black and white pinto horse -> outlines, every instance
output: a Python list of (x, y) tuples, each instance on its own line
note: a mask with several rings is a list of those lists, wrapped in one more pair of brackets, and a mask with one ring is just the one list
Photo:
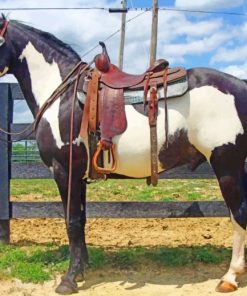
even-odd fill
[[(237, 277), (246, 270), (244, 251), (247, 214), (247, 175), (244, 169), (244, 164), (247, 153), (247, 84), (239, 79), (212, 69), (200, 68), (188, 69), (189, 91), (181, 97), (168, 100), (169, 130), (169, 147), (165, 148), (164, 109), (163, 103), (159, 104), (158, 126), (159, 168), (160, 172), (182, 164), (188, 163), (192, 168), (196, 168), (201, 162), (208, 160), (216, 175), (225, 201), (230, 211), (233, 228), (233, 247), (232, 258), (229, 269), (217, 286), (217, 290), (223, 292), (229, 292), (237, 289)], [(79, 62), (80, 58), (71, 48), (48, 33), (43, 32), (16, 21), (10, 21), (6, 30), (2, 31), (7, 22), (4, 18), (0, 18), (0, 32), (4, 33), (4, 39), (1, 38), (0, 57), (0, 70), (1, 76), (7, 73), (12, 73), (17, 79), (34, 117), (45, 101), (62, 81), (68, 72)], [(73, 172), (70, 216), (67, 227), (70, 249), (70, 264), (67, 272), (63, 277), (56, 291), (62, 294), (68, 294), (77, 291), (76, 279), (83, 274), (85, 264), (88, 258), (84, 231), (86, 219), (86, 181), (88, 170), (88, 164), (87, 145), (80, 142), (78, 137), (83, 107), (77, 102), (75, 109), (75, 120), (73, 148)], [(73, 87), (70, 87), (44, 114), (36, 130), (36, 137), (41, 156), (45, 164), (51, 169), (60, 192), (66, 214), (68, 186), (70, 114), (72, 102)], [(125, 132), (121, 136), (116, 136), (113, 140), (116, 145), (117, 161), (118, 165), (116, 174), (137, 178), (150, 176), (150, 151), (148, 118), (132, 105), (126, 105), (126, 111), (128, 126)]]

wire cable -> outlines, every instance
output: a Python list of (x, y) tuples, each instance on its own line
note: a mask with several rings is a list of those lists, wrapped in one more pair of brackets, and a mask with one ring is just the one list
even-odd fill
[[(112, 9), (108, 7), (12, 7), (14, 8), (9, 7), (7, 8), (0, 8), (1, 11), (41, 11), (48, 10), (46, 11), (57, 10), (59, 11), (64, 10), (97, 10), (108, 11)], [(218, 11), (198, 10), (188, 9), (184, 9), (168, 7), (159, 7), (159, 10), (169, 11), (176, 12), (195, 13), (208, 14), (229, 15), (230, 16), (242, 16), (246, 17), (247, 13), (236, 12)], [(151, 7), (130, 7), (132, 8), (127, 8), (128, 11), (149, 11), (153, 8)], [(121, 9), (119, 9), (118, 13), (121, 13)]]

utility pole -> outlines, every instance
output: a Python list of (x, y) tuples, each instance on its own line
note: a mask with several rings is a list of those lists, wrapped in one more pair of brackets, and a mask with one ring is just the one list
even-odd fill
[(151, 37), (150, 54), (150, 66), (154, 63), (156, 59), (157, 43), (158, 22), (158, 0), (153, 0), (152, 18), (152, 22)]
[[(150, 149), (151, 171), (151, 176), (147, 179), (147, 183), (156, 186), (158, 182), (158, 157), (157, 153), (158, 153), (157, 130), (157, 116), (158, 112), (157, 101), (157, 90), (155, 86), (150, 88), (149, 110), (149, 114), (150, 136)], [(152, 19), (151, 39), (150, 52), (150, 66), (152, 66), (156, 60), (157, 38), (158, 16), (158, 0), (153, 0)]]
[[(126, 18), (126, 13), (127, 12), (122, 12), (121, 33), (120, 45), (119, 54), (119, 59), (118, 64), (120, 69), (124, 68), (123, 67), (123, 60), (124, 50), (125, 36)], [(122, 0), (122, 7), (123, 11), (127, 8), (127, 0)]]

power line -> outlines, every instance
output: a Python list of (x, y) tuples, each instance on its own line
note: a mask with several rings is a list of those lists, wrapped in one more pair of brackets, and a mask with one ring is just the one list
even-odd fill
[(16, 10), (21, 11), (38, 10), (107, 10), (108, 12), (109, 8), (99, 7), (38, 7), (14, 7), (12, 8), (0, 8), (1, 11), (11, 10), (14, 11)]
[[(38, 7), (18, 7), (14, 7), (12, 8), (0, 8), (0, 11), (34, 11), (55, 10), (59, 11), (64, 10), (99, 10), (106, 11), (114, 13), (122, 13), (122, 9), (121, 8), (117, 8), (95, 7)], [(247, 13), (234, 12), (218, 11), (199, 10), (183, 9), (168, 7), (159, 7), (159, 10), (177, 12), (193, 13), (210, 14), (224, 15), (235, 16), (247, 16)], [(126, 11), (149, 11), (153, 8), (151, 7), (130, 7), (126, 9), (128, 10)]]
[(237, 16), (247, 16), (247, 14), (246, 13), (232, 12), (215, 11), (198, 10), (181, 9), (172, 8), (166, 7), (160, 7), (159, 10), (170, 11), (180, 12), (195, 13), (212, 14), (226, 15)]

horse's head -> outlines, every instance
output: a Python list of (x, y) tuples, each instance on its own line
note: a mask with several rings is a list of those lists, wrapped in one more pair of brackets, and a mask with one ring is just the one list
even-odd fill
[(10, 72), (11, 62), (12, 62), (13, 54), (14, 54), (12, 49), (11, 42), (8, 35), (8, 25), (9, 23), (7, 19), (3, 16), (0, 19), (0, 77), (5, 75), (6, 73)]

